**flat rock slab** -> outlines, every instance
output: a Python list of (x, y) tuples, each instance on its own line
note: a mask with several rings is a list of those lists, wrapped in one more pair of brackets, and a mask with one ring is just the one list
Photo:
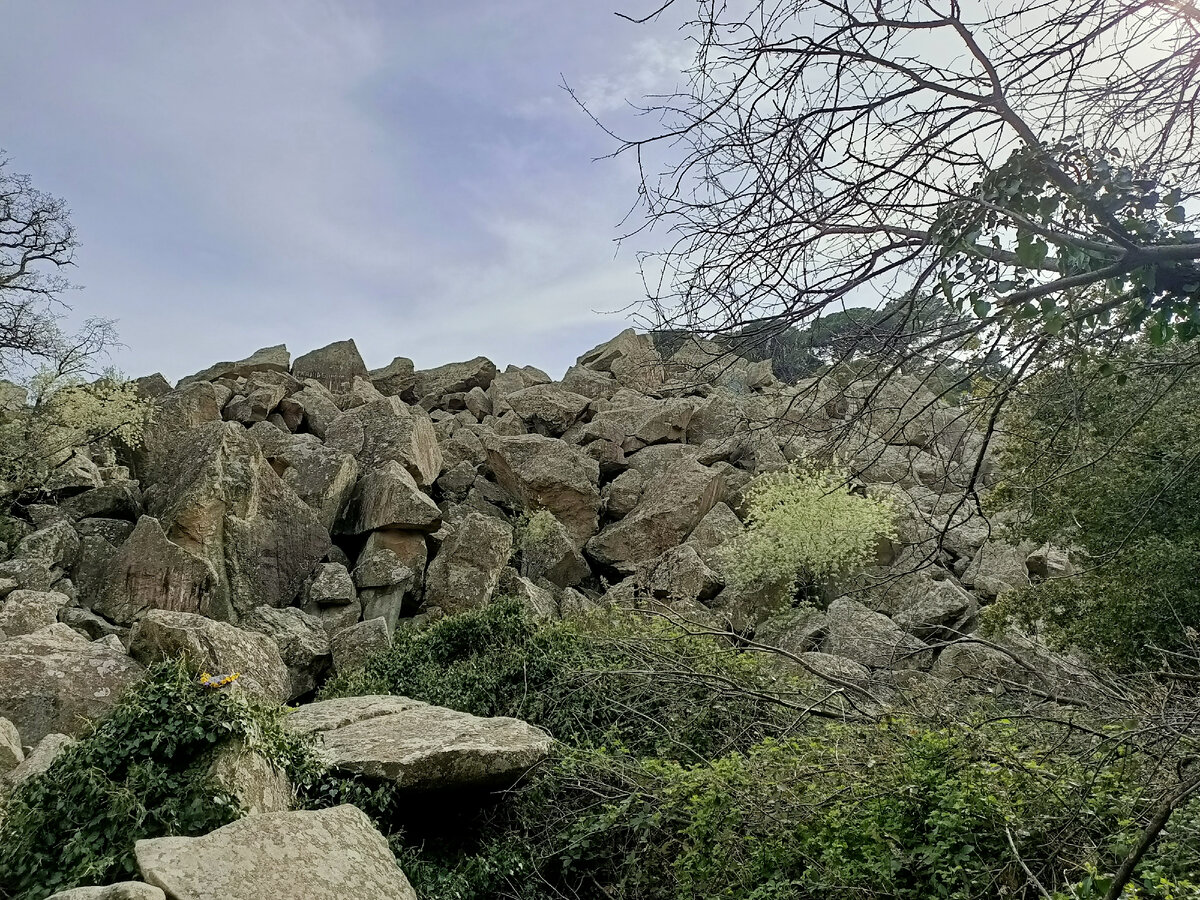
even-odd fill
[(48, 900), (166, 900), (166, 896), (161, 889), (141, 882), (123, 882), (101, 887), (81, 887), (52, 895)]
[(507, 787), (548, 754), (553, 741), (545, 731), (520, 720), (505, 717), (483, 718), (403, 697), (383, 695), (330, 700), (299, 707), (287, 718), (290, 727), (303, 733), (318, 735), (333, 766), (338, 770), (416, 790)]
[(174, 837), (137, 841), (134, 851), (143, 879), (165, 891), (172, 900), (346, 900), (350, 898), (371, 898), (375, 900), (416, 900), (416, 893), (395, 861), (386, 841), (363, 812), (353, 806), (345, 805), (326, 810), (288, 812), (248, 816), (201, 837)]

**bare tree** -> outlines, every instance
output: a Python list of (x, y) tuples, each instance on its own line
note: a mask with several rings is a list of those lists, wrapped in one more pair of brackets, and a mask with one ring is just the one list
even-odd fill
[(59, 322), (68, 309), (62, 296), (73, 287), (63, 273), (75, 263), (76, 235), (64, 201), (34, 188), (29, 176), (12, 172), (7, 158), (0, 153), (0, 376), (28, 366), (47, 367), (53, 374), (74, 376), (86, 372), (91, 361), (114, 343), (112, 323), (101, 319), (88, 319), (76, 334), (64, 333)]
[[(981, 440), (950, 449), (940, 486), (950, 505), (941, 522), (954, 521), (962, 505), (977, 506), (1004, 408), (1039, 373), (1083, 356), (1106, 374), (1134, 335), (1159, 345), (1200, 335), (1200, 242), (1192, 231), (1197, 193), (1196, 100), (1200, 85), (1200, 10), (1174, 0), (811, 0), (666, 0), (624, 17), (636, 22), (677, 15), (696, 52), (681, 90), (642, 103), (650, 134), (621, 138), (616, 153), (637, 157), (645, 222), (626, 237), (666, 234), (665, 249), (641, 256), (648, 295), (640, 313), (650, 327), (769, 343), (780, 333), (864, 305), (880, 309), (866, 340), (840, 341), (829, 369), (852, 360), (861, 386), (833, 441), (859, 440), (881, 415), (891, 429), (930, 415), (951, 389), (939, 375), (952, 367), (954, 391), (973, 381), (988, 388), (957, 409)], [(896, 404), (897, 391), (878, 387), (901, 373), (919, 401)], [(851, 447), (858, 469), (872, 461)], [(823, 405), (826, 396), (814, 384), (812, 402)]]

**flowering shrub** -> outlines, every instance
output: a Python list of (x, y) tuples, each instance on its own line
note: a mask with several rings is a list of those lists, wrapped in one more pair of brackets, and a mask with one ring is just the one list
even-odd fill
[(0, 415), (0, 495), (13, 495), (39, 487), (52, 477), (56, 468), (68, 462), (74, 453), (108, 439), (116, 440), (130, 447), (139, 447), (149, 405), (138, 397), (135, 385), (113, 374), (88, 384), (76, 379), (56, 379), (47, 373), (34, 377), (30, 384), (31, 403)]
[(880, 539), (894, 537), (894, 509), (890, 498), (864, 497), (850, 493), (845, 473), (834, 469), (812, 470), (795, 467), (763, 476), (748, 489), (745, 533), (725, 545), (726, 578), (739, 588), (779, 591), (781, 599), (794, 596), (798, 589), (815, 587), (822, 582), (865, 565), (870, 560)]

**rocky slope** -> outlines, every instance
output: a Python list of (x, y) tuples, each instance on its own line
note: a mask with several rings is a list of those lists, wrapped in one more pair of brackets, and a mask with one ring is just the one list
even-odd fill
[[(351, 671), (395, 633), (508, 596), (519, 596), (538, 616), (558, 618), (603, 605), (653, 606), (787, 650), (789, 663), (836, 684), (869, 688), (880, 696), (921, 679), (1078, 697), (1089, 689), (1085, 670), (1013, 634), (998, 642), (973, 639), (980, 607), (1016, 585), (1070, 571), (1068, 556), (1054, 548), (1013, 547), (991, 537), (988, 522), (958, 511), (955, 487), (968, 479), (979, 439), (958, 413), (902, 379), (864, 404), (862, 386), (779, 383), (766, 363), (746, 363), (693, 340), (664, 361), (648, 338), (630, 330), (581, 356), (559, 382), (534, 367), (498, 369), (484, 357), (419, 371), (404, 357), (369, 371), (350, 340), (292, 358), (284, 347), (264, 348), (245, 360), (217, 364), (171, 387), (160, 375), (138, 380), (154, 411), (141, 448), (76, 457), (48, 503), (28, 507), (29, 526), (0, 567), (0, 777), (10, 785), (46, 767), (56, 751), (111, 706), (152, 660), (182, 654), (210, 673), (240, 672), (242, 688), (274, 701), (305, 701), (331, 673)], [(834, 433), (866, 483), (897, 492), (903, 512), (896, 539), (879, 548), (878, 565), (821, 611), (779, 611), (725, 584), (719, 546), (741, 530), (742, 492), (756, 475), (827, 454)], [(494, 785), (516, 777), (548, 751), (549, 736), (515, 719), (485, 720), (400, 698), (363, 698), (304, 706), (295, 726), (316, 735), (344, 770), (406, 786)], [(292, 897), (236, 823), (204, 838), (142, 842), (136, 854), (147, 884), (61, 896), (123, 897)], [(233, 767), (264, 833), (274, 848), (318, 844), (339, 858), (362, 858), (350, 890), (327, 895), (411, 897), (408, 883), (375, 864), (387, 847), (357, 810), (291, 813), (252, 763)], [(513, 554), (518, 518), (537, 509), (553, 514), (533, 553)]]

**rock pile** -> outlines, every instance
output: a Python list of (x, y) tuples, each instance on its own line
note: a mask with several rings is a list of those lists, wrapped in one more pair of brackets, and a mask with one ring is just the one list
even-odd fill
[[(295, 359), (280, 345), (184, 378), (174, 389), (159, 375), (138, 380), (154, 408), (143, 447), (118, 459), (118, 447), (75, 460), (48, 503), (29, 506), (27, 530), (0, 571), (0, 708), (31, 745), (49, 733), (71, 733), (110, 704), (147, 661), (183, 651), (217, 670), (245, 668), (264, 697), (304, 698), (330, 673), (353, 668), (400, 629), (484, 605), (501, 593), (523, 596), (539, 615), (554, 617), (599, 604), (660, 602), (753, 635), (756, 628), (806, 652), (838, 656), (877, 674), (891, 670), (941, 672), (938, 645), (975, 629), (979, 605), (1020, 584), (1070, 571), (1070, 559), (1054, 548), (1015, 547), (993, 540), (986, 520), (953, 514), (943, 496), (964, 477), (978, 439), (954, 411), (914, 383), (889, 383), (864, 403), (865, 388), (815, 381), (786, 386), (772, 377), (769, 362), (748, 363), (695, 338), (664, 360), (648, 337), (629, 330), (581, 356), (558, 382), (534, 367), (499, 369), (484, 357), (419, 371), (404, 357), (370, 371), (352, 341), (338, 342)], [(895, 490), (905, 511), (898, 540), (880, 548), (880, 565), (932, 560), (933, 568), (839, 600), (799, 637), (763, 620), (780, 612), (725, 585), (719, 546), (740, 531), (741, 493), (756, 476), (820, 454), (821, 438), (836, 431), (854, 436), (844, 447), (868, 482)], [(535, 549), (513, 554), (521, 516), (541, 509), (552, 516)], [(976, 646), (1001, 657), (1017, 649)]]
[[(273, 701), (305, 701), (330, 673), (352, 671), (404, 629), (516, 595), (543, 619), (612, 604), (668, 608), (784, 650), (784, 662), (841, 686), (894, 690), (916, 679), (976, 683), (988, 690), (1031, 683), (1050, 696), (1087, 690), (1085, 670), (1015, 635), (994, 642), (972, 638), (981, 605), (1030, 580), (1070, 574), (1071, 559), (1057, 548), (1008, 545), (993, 538), (987, 521), (957, 512), (944, 498), (970, 476), (979, 437), (915, 381), (877, 386), (869, 404), (861, 385), (779, 383), (767, 363), (749, 363), (692, 339), (665, 360), (648, 337), (630, 330), (582, 355), (558, 382), (534, 367), (498, 368), (484, 357), (422, 371), (400, 356), (382, 369), (368, 370), (353, 341), (340, 341), (292, 360), (282, 345), (210, 367), (171, 386), (158, 374), (137, 382), (154, 413), (136, 452), (113, 446), (71, 460), (44, 503), (29, 506), (0, 574), (0, 791), (41, 770), (157, 658), (182, 654), (212, 672), (243, 672), (242, 687)], [(316, 813), (273, 811), (278, 791), (242, 760), (229, 775), (261, 813), (203, 837), (139, 842), (142, 882), (69, 892), (62, 897), (290, 897), (347, 896), (412, 897), (382, 838), (352, 806)], [(831, 596), (826, 610), (781, 610), (726, 583), (721, 545), (741, 532), (745, 489), (758, 475), (821, 457), (826, 437), (836, 432), (866, 482), (895, 493), (903, 512), (896, 539), (879, 548), (877, 588)], [(507, 785), (546, 755), (551, 736), (516, 719), (480, 719), (399, 697), (367, 697), (306, 705), (292, 715), (292, 728), (316, 735), (336, 768), (409, 790)], [(313, 870), (347, 878), (325, 887)]]

